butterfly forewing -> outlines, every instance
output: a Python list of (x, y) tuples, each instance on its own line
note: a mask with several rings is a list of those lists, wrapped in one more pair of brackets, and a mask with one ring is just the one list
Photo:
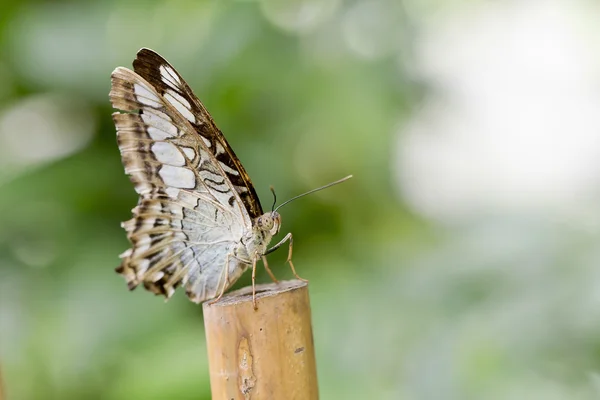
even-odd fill
[(235, 281), (249, 265), (237, 254), (242, 236), (251, 229), (253, 216), (261, 211), (260, 204), (250, 181), (222, 134), (215, 126), (209, 114), (176, 71), (160, 56), (148, 49), (142, 49), (134, 63), (135, 71), (120, 67), (113, 72), (110, 96), (113, 107), (124, 112), (113, 114), (122, 161), (140, 197), (138, 205), (133, 211), (134, 217), (123, 225), (133, 246), (122, 255), (122, 265), (116, 270), (124, 275), (131, 290), (141, 283), (152, 292), (170, 297), (177, 286), (185, 285), (188, 296), (196, 302), (215, 297), (224, 284), (224, 271), (228, 269), (228, 279), (225, 286)]
[(133, 63), (134, 71), (152, 85), (163, 98), (177, 109), (188, 121), (202, 139), (208, 150), (215, 158), (225, 174), (236, 190), (251, 218), (255, 218), (263, 214), (261, 206), (252, 183), (243, 166), (214, 122), (209, 113), (201, 102), (193, 93), (189, 86), (172, 66), (163, 58), (152, 50), (146, 49), (141, 49)]

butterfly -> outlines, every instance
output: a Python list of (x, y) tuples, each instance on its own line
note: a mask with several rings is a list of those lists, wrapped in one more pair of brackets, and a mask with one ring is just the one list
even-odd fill
[(139, 195), (138, 205), (132, 210), (134, 218), (122, 223), (132, 247), (120, 255), (123, 263), (115, 270), (124, 277), (130, 290), (141, 284), (149, 291), (170, 298), (177, 287), (182, 286), (190, 300), (197, 303), (210, 299), (218, 299), (248, 268), (252, 267), (253, 304), (256, 309), (255, 288), (256, 264), (260, 258), (272, 280), (277, 282), (267, 263), (265, 256), (288, 242), (287, 262), (298, 279), (292, 260), (293, 235), (289, 233), (270, 249), (268, 245), (281, 228), (281, 215), (275, 210), (264, 212), (249, 176), (207, 110), (180, 75), (165, 59), (150, 49), (141, 48), (133, 62), (133, 70), (118, 66), (111, 75), (112, 88), (109, 95), (113, 108), (121, 110), (112, 114), (117, 132), (117, 140), (125, 170)]

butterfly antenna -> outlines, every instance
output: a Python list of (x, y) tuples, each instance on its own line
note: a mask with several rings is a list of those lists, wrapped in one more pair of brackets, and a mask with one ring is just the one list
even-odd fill
[(276, 194), (273, 186), (271, 184), (270, 189), (270, 190), (273, 194), (274, 199), (272, 207), (272, 210), (271, 211), (273, 212), (275, 208), (276, 200), (277, 200), (276, 198)]
[(330, 183), (320, 187), (296, 196), (288, 200), (281, 204), (276, 208), (272, 211), (274, 212), (276, 211), (285, 205), (299, 198), (316, 192), (325, 189), (343, 182), (353, 177), (354, 176), (350, 175), (346, 177), (336, 181)]

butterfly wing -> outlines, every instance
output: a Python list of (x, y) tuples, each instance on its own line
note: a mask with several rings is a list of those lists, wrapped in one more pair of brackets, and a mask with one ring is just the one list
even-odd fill
[(250, 178), (239, 160), (205, 107), (194, 94), (189, 86), (172, 66), (162, 57), (150, 49), (142, 48), (138, 53), (133, 63), (134, 71), (152, 85), (156, 91), (175, 107), (186, 118), (203, 140), (209, 151), (220, 165), (240, 197), (249, 215), (253, 219), (262, 215), (263, 211), (261, 205)]
[[(178, 285), (185, 285), (188, 296), (196, 302), (215, 297), (222, 287), (225, 269), (229, 269), (229, 279), (225, 286), (232, 284), (247, 267), (242, 256), (236, 257), (240, 241), (245, 232), (252, 228), (252, 218), (246, 203), (260, 206), (250, 182), (245, 171), (235, 169), (240, 161), (227, 159), (226, 155), (233, 154), (219, 148), (225, 140), (215, 126), (211, 118), (183, 80), (167, 62), (157, 55), (153, 60), (157, 64), (146, 70), (158, 72), (158, 76), (146, 73), (149, 80), (128, 69), (120, 67), (113, 72), (110, 99), (114, 108), (122, 111), (113, 114), (123, 164), (140, 197), (138, 205), (133, 211), (134, 217), (123, 224), (133, 247), (121, 255), (122, 263), (117, 269), (126, 279), (131, 290), (142, 283), (149, 291), (170, 297)], [(185, 97), (176, 89), (163, 90), (174, 82), (186, 88)], [(145, 49), (139, 53), (155, 54)], [(231, 176), (240, 178), (232, 181)]]

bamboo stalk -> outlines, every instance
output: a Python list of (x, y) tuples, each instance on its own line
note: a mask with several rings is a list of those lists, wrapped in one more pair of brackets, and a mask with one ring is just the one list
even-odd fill
[(228, 294), (212, 305), (207, 302), (203, 306), (209, 362), (212, 400), (318, 400), (318, 391), (310, 308), (307, 283), (297, 280), (293, 280), (256, 286), (257, 310), (253, 308), (251, 287), (247, 287)]

